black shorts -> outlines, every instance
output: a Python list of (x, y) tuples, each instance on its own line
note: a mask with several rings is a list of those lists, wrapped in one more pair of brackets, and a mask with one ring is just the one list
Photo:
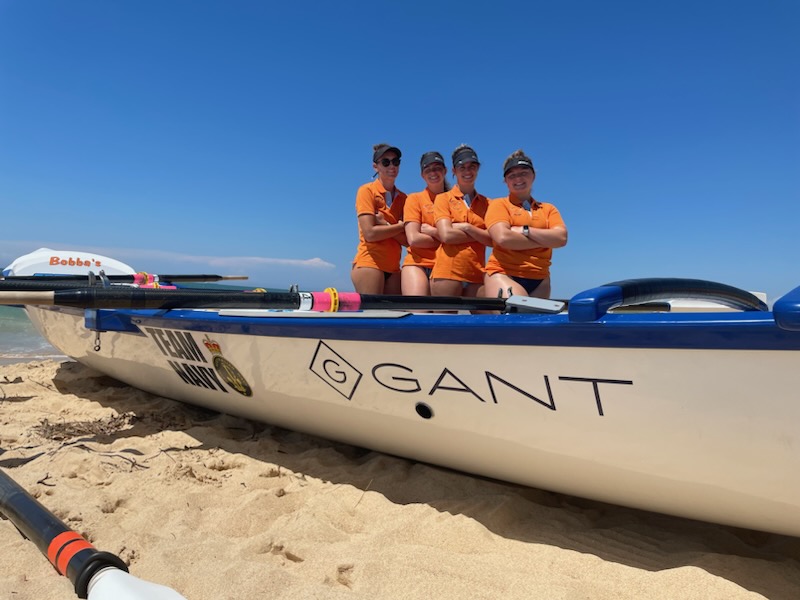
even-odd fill
[(512, 280), (521, 285), (529, 295), (542, 283), (543, 279), (533, 279), (514, 276), (510, 276)]
[(407, 265), (410, 266), (414, 266), (414, 267), (422, 269), (428, 279), (432, 278), (431, 277), (432, 271), (432, 267), (428, 268), (429, 267), (422, 267), (418, 265)]

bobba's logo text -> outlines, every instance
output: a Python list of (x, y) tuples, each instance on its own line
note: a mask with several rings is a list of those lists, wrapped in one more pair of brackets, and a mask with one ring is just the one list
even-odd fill
[(85, 259), (70, 257), (51, 256), (49, 263), (51, 266), (55, 265), (70, 266), (89, 267), (93, 266), (98, 267), (102, 266), (101, 261), (93, 258), (85, 258)]

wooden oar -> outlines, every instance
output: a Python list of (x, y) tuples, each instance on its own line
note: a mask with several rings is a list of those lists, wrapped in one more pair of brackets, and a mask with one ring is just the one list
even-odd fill
[(97, 279), (104, 278), (113, 283), (123, 283), (144, 284), (158, 282), (171, 282), (175, 283), (190, 282), (216, 282), (230, 280), (246, 280), (249, 276), (231, 275), (201, 274), (150, 274), (142, 272), (134, 274), (106, 275), (87, 275), (65, 274), (18, 276), (7, 276), (0, 278), (0, 281), (32, 281), (53, 282), (58, 281), (71, 282), (90, 281), (93, 277)]
[(180, 308), (257, 309), (283, 309), (328, 312), (347, 312), (363, 310), (438, 310), (503, 311), (511, 307), (520, 312), (558, 313), (564, 308), (564, 302), (525, 297), (499, 298), (477, 298), (438, 296), (371, 295), (352, 293), (340, 293), (330, 288), (322, 292), (280, 292), (177, 289), (173, 290), (133, 288), (122, 286), (102, 287), (90, 287), (79, 289), (21, 292), (0, 292), (0, 305), (53, 305), (97, 309), (176, 309)]
[(68, 527), (9, 476), (0, 469), (0, 512), (8, 518), (26, 538), (33, 542), (50, 561), (60, 574), (65, 576), (73, 583), (77, 597), (92, 600), (117, 600), (121, 598), (132, 600), (186, 600), (184, 596), (170, 588), (134, 577), (128, 573), (128, 568), (118, 556), (97, 550), (84, 538)]

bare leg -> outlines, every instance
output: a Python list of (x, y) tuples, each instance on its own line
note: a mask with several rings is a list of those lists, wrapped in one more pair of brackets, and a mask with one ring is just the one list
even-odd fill
[(383, 294), (391, 295), (399, 295), (401, 292), (401, 273), (399, 270), (398, 272), (392, 273), (386, 281), (385, 281)]
[(351, 279), (357, 292), (361, 294), (384, 294), (385, 280), (384, 273), (377, 269), (369, 267), (354, 267), (351, 271)]
[(424, 269), (420, 267), (411, 265), (407, 265), (402, 268), (401, 277), (401, 287), (403, 295), (424, 296), (430, 295), (430, 283)]
[[(497, 273), (485, 277), (485, 293), (486, 297), (509, 297), (509, 289), (511, 290), (511, 294), (527, 296), (528, 295), (524, 288), (518, 283), (505, 274), (501, 273)], [(545, 283), (541, 283), (540, 287)]]
[(484, 285), (481, 283), (468, 283), (466, 288), (464, 288), (463, 292), (463, 296), (468, 297), (474, 297), (483, 296), (484, 292)]
[(432, 279), (430, 284), (432, 295), (439, 296), (462, 296), (464, 289), (461, 281), (441, 278)]
[(538, 298), (549, 299), (551, 294), (551, 280), (549, 276), (545, 278), (533, 292), (530, 296)]

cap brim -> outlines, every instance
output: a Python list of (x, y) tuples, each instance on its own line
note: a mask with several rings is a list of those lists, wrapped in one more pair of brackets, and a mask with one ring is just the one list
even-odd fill
[(444, 167), (445, 165), (444, 160), (434, 159), (421, 164), (421, 169), (423, 170), (428, 167), (432, 165), (436, 164), (440, 165)]
[(396, 153), (399, 159), (402, 155), (401, 151), (396, 147), (389, 147), (386, 149), (380, 154), (374, 157), (374, 161), (380, 160), (385, 154), (392, 151)]

